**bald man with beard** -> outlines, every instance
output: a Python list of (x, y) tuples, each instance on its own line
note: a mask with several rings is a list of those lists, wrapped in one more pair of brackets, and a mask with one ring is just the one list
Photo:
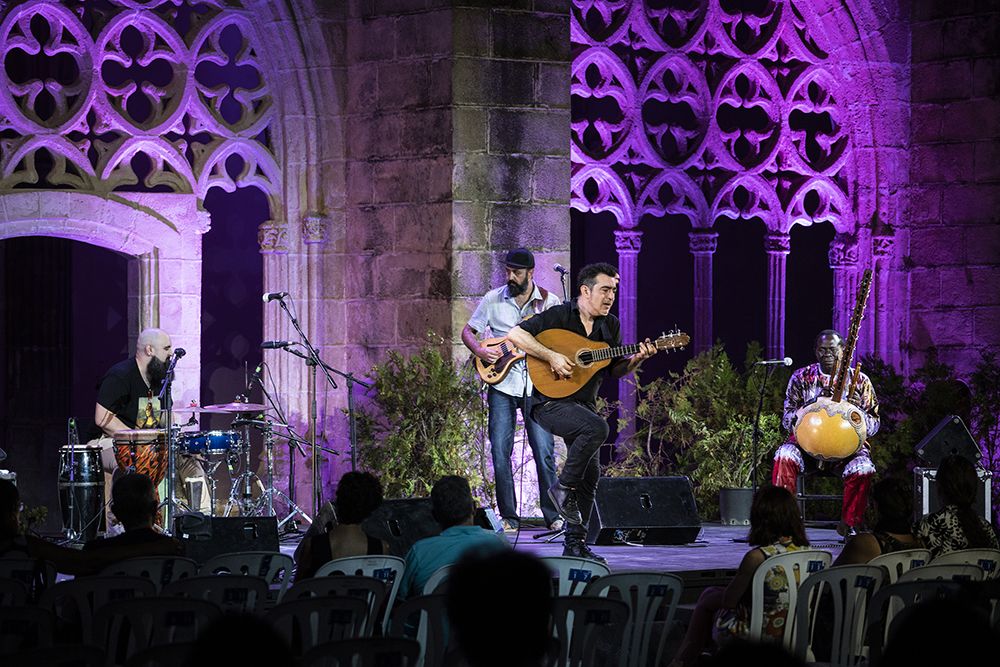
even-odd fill
[[(107, 371), (100, 382), (95, 410), (95, 421), (106, 437), (101, 439), (102, 459), (106, 473), (112, 473), (119, 465), (113, 454), (113, 438), (117, 432), (129, 429), (160, 429), (163, 425), (159, 396), (173, 350), (170, 336), (162, 329), (150, 328), (139, 333), (135, 355), (116, 364)], [(190, 508), (209, 512), (207, 486), (204, 469), (196, 458), (179, 454), (176, 463), (175, 487), (180, 497), (187, 491), (183, 479), (200, 478), (204, 481), (201, 506)], [(111, 486), (106, 477), (106, 491)]]

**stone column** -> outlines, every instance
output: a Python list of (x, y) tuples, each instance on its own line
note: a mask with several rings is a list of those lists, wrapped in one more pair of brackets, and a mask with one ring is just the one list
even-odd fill
[[(620, 281), (617, 299), (623, 344), (629, 344), (637, 341), (637, 329), (638, 257), (641, 247), (642, 232), (634, 230), (615, 230), (616, 249), (618, 253), (618, 266)], [(636, 402), (634, 376), (625, 376), (619, 380), (619, 399), (621, 403), (621, 416), (634, 415)], [(634, 423), (630, 422), (626, 428), (618, 434), (618, 442), (625, 442), (634, 432)]]
[(694, 259), (694, 273), (693, 290), (694, 294), (693, 353), (696, 355), (711, 348), (713, 340), (713, 255), (717, 248), (718, 233), (710, 230), (696, 230), (689, 233), (689, 250)]
[(891, 341), (891, 324), (889, 315), (890, 309), (890, 266), (894, 250), (895, 238), (890, 234), (873, 236), (873, 252), (875, 267), (873, 300), (874, 304), (873, 312), (875, 343), (875, 353), (886, 363), (894, 364), (896, 350), (890, 349)]
[(787, 233), (770, 233), (765, 238), (765, 250), (768, 256), (768, 282), (766, 355), (770, 358), (777, 358), (784, 355), (785, 287), (786, 277), (786, 262), (790, 249), (790, 239)]
[[(305, 325), (309, 337), (315, 345), (319, 345), (319, 323), (324, 321), (322, 305), (323, 301), (315, 296), (322, 294), (322, 272), (323, 250), (328, 234), (329, 218), (319, 213), (311, 212), (303, 216), (301, 226), (301, 236), (306, 249), (306, 293), (311, 296), (306, 306), (309, 320)], [(312, 498), (312, 502), (304, 503), (305, 495), (297, 492), (294, 497), (301, 507), (309, 507), (314, 510), (322, 505), (324, 498), (323, 489), (331, 485), (336, 470), (324, 452), (320, 451), (318, 455), (320, 476), (316, 488), (313, 488), (312, 479), (306, 480), (299, 476), (297, 471), (295, 483), (297, 490), (303, 488), (308, 483), (310, 492), (319, 495)], [(307, 404), (311, 406), (314, 399), (313, 391), (319, 395), (314, 398), (319, 402), (321, 397), (325, 395), (326, 381), (318, 371), (315, 387), (308, 386)], [(320, 433), (326, 433), (325, 425), (318, 421), (316, 426)], [(323, 416), (317, 415), (318, 420), (327, 416), (327, 411), (323, 409)], [(311, 462), (313, 455), (313, 451), (308, 452)], [(308, 465), (309, 471), (312, 472), (312, 466)]]
[(833, 272), (833, 281), (834, 297), (832, 326), (846, 338), (854, 306), (854, 299), (856, 295), (858, 283), (857, 267), (858, 261), (858, 251), (856, 238), (848, 235), (838, 234), (831, 243), (828, 254), (829, 265)]

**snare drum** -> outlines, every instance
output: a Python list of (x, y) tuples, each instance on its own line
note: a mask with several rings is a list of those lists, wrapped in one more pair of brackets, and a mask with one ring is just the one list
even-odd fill
[(166, 434), (159, 430), (149, 430), (147, 435), (138, 434), (134, 431), (127, 437), (120, 437), (116, 435), (114, 442), (116, 460), (120, 469), (137, 472), (149, 476), (155, 487), (164, 479), (168, 465), (167, 452)]
[[(87, 542), (95, 538), (101, 526), (104, 507), (104, 472), (101, 460), (101, 445), (77, 445), (72, 449), (68, 446), (60, 447), (58, 482), (58, 491), (64, 531), (70, 528)], [(70, 517), (69, 504), (71, 493), (74, 504), (73, 526), (70, 526)]]
[(180, 447), (183, 452), (189, 455), (224, 455), (237, 452), (241, 446), (241, 438), (238, 432), (232, 431), (213, 430), (209, 431), (182, 434), (180, 438)]

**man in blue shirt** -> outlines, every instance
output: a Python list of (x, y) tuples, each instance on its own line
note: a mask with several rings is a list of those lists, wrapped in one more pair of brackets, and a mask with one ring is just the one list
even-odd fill
[[(488, 432), (491, 444), (498, 508), (506, 528), (518, 529), (520, 517), (515, 492), (511, 459), (513, 451), (517, 411), (520, 407), (537, 474), (540, 504), (544, 520), (551, 530), (562, 528), (562, 521), (546, 491), (556, 482), (553, 436), (531, 418), (529, 406), (532, 388), (524, 360), (513, 363), (505, 378), (488, 388), (487, 399), (489, 410)], [(473, 354), (488, 363), (493, 363), (502, 356), (496, 346), (484, 346), (476, 337), (488, 328), (493, 337), (501, 337), (526, 318), (561, 304), (560, 298), (534, 283), (534, 256), (526, 248), (516, 248), (505, 255), (506, 284), (490, 291), (483, 297), (462, 333), (463, 342)]]
[(444, 528), (440, 534), (417, 541), (409, 550), (398, 593), (399, 598), (403, 599), (423, 594), (424, 586), (433, 573), (442, 567), (453, 564), (464, 555), (473, 551), (488, 554), (506, 550), (510, 548), (501, 536), (473, 524), (475, 506), (468, 481), (460, 476), (445, 476), (434, 484), (431, 493), (433, 517)]

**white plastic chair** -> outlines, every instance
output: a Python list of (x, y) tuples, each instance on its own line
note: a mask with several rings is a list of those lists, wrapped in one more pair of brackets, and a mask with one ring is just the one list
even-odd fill
[(314, 578), (335, 575), (347, 575), (372, 577), (381, 581), (386, 585), (388, 592), (385, 603), (382, 621), (383, 629), (388, 629), (390, 614), (395, 602), (405, 565), (404, 559), (394, 556), (385, 555), (381, 556), (364, 556), (341, 558), (330, 561), (321, 566), (317, 571)]
[[(829, 630), (830, 664), (842, 667), (854, 665), (856, 658), (863, 655), (865, 621), (871, 599), (885, 582), (888, 576), (884, 567), (867, 565), (849, 565), (828, 568), (818, 572), (811, 573), (799, 587), (798, 600), (794, 622), (794, 652), (797, 657), (807, 662), (816, 662), (813, 645), (818, 633)], [(825, 604), (824, 595), (828, 595), (833, 605)]]
[(957, 596), (961, 593), (963, 583), (947, 579), (929, 579), (898, 582), (885, 586), (877, 592), (869, 602), (864, 634), (869, 646), (869, 664), (879, 664), (881, 657), (882, 649), (893, 632), (893, 624), (896, 616), (903, 608), (931, 600)]
[(416, 667), (421, 647), (416, 641), (402, 638), (381, 637), (374, 638), (350, 639), (330, 644), (321, 645), (309, 651), (299, 663), (303, 667), (378, 667), (382, 665), (393, 665), (397, 667)]
[(416, 663), (416, 667), (436, 667), (442, 664), (448, 652), (449, 632), (445, 607), (445, 596), (440, 594), (418, 596), (405, 600), (391, 611), (387, 636), (416, 640), (422, 649)]
[(449, 578), (452, 565), (445, 565), (433, 572), (426, 582), (422, 592), (425, 595), (440, 593), (444, 593), (444, 588)]
[(268, 582), (261, 577), (246, 576), (203, 575), (179, 580), (164, 586), (161, 595), (165, 597), (176, 597), (206, 600), (215, 604), (225, 613), (237, 613), (258, 614), (263, 613), (269, 590)]
[(344, 597), (353, 597), (365, 600), (369, 607), (368, 614), (362, 634), (363, 638), (371, 636), (378, 623), (387, 594), (387, 586), (382, 582), (372, 577), (349, 575), (308, 578), (294, 583), (284, 596), (283, 601), (288, 601), (304, 598), (337, 596)]
[(930, 562), (930, 551), (926, 549), (910, 549), (882, 554), (870, 560), (867, 565), (885, 567), (889, 578), (887, 583), (895, 583), (902, 574), (914, 568), (926, 565)]
[(108, 664), (122, 664), (138, 653), (150, 647), (181, 642), (194, 642), (205, 629), (222, 614), (217, 605), (202, 599), (152, 597), (117, 601), (106, 604), (95, 612), (93, 624), (93, 635), (88, 643), (105, 649)]
[(832, 555), (828, 552), (817, 550), (800, 550), (777, 554), (766, 559), (756, 571), (751, 584), (752, 600), (748, 639), (759, 642), (762, 638), (764, 615), (764, 593), (765, 579), (769, 571), (777, 569), (783, 570), (788, 580), (788, 606), (782, 641), (783, 648), (790, 651), (792, 647), (794, 621), (799, 588), (809, 575), (828, 568), (832, 561)]
[(146, 578), (152, 580), (158, 592), (163, 586), (176, 580), (196, 575), (198, 571), (198, 564), (193, 560), (188, 558), (173, 556), (151, 556), (126, 559), (105, 567), (100, 573), (101, 576), (116, 576), (121, 575)]
[(967, 581), (982, 581), (984, 577), (984, 572), (978, 565), (964, 564), (936, 564), (931, 564), (909, 570), (898, 578), (897, 583), (912, 581), (944, 580)]
[[(45, 591), (39, 601), (39, 606), (51, 611), (57, 620), (70, 625), (78, 625), (81, 633), (79, 640), (85, 643), (92, 635), (92, 625), (95, 612), (108, 603), (129, 599), (152, 597), (156, 595), (156, 584), (150, 579), (142, 577), (121, 575), (117, 576), (101, 576), (81, 577), (56, 583)], [(60, 638), (65, 641), (65, 636)]]
[(590, 582), (610, 574), (609, 568), (597, 561), (583, 558), (560, 556), (549, 556), (541, 559), (548, 566), (553, 575), (556, 596), (582, 595)]
[(271, 609), (266, 616), (266, 620), (289, 642), (296, 657), (300, 657), (313, 648), (325, 643), (360, 637), (367, 619), (368, 607), (367, 601), (352, 597), (311, 597), (282, 602)]
[(560, 667), (602, 667), (621, 663), (618, 649), (621, 645), (629, 616), (629, 607), (625, 602), (604, 597), (590, 597), (583, 595), (558, 596), (554, 601), (552, 614), (554, 634), (559, 644), (559, 653), (555, 666)]
[(294, 565), (294, 561), (291, 556), (279, 552), (261, 551), (245, 551), (217, 555), (204, 562), (198, 571), (200, 575), (211, 575), (226, 574), (259, 577), (265, 580), (273, 592), (275, 602), (280, 602), (291, 581)]
[[(607, 575), (594, 580), (588, 584), (583, 593), (584, 597), (605, 597), (624, 601), (629, 607), (629, 619), (623, 633), (619, 667), (644, 667), (648, 664), (661, 664), (661, 659), (683, 588), (683, 580), (678, 576), (664, 572), (644, 571), (632, 571)], [(661, 623), (658, 634), (654, 634), (654, 627)], [(650, 663), (651, 653), (655, 659)]]
[(985, 548), (973, 548), (953, 551), (939, 556), (930, 561), (930, 565), (965, 564), (978, 565), (984, 572), (985, 580), (1000, 578), (1000, 550)]

